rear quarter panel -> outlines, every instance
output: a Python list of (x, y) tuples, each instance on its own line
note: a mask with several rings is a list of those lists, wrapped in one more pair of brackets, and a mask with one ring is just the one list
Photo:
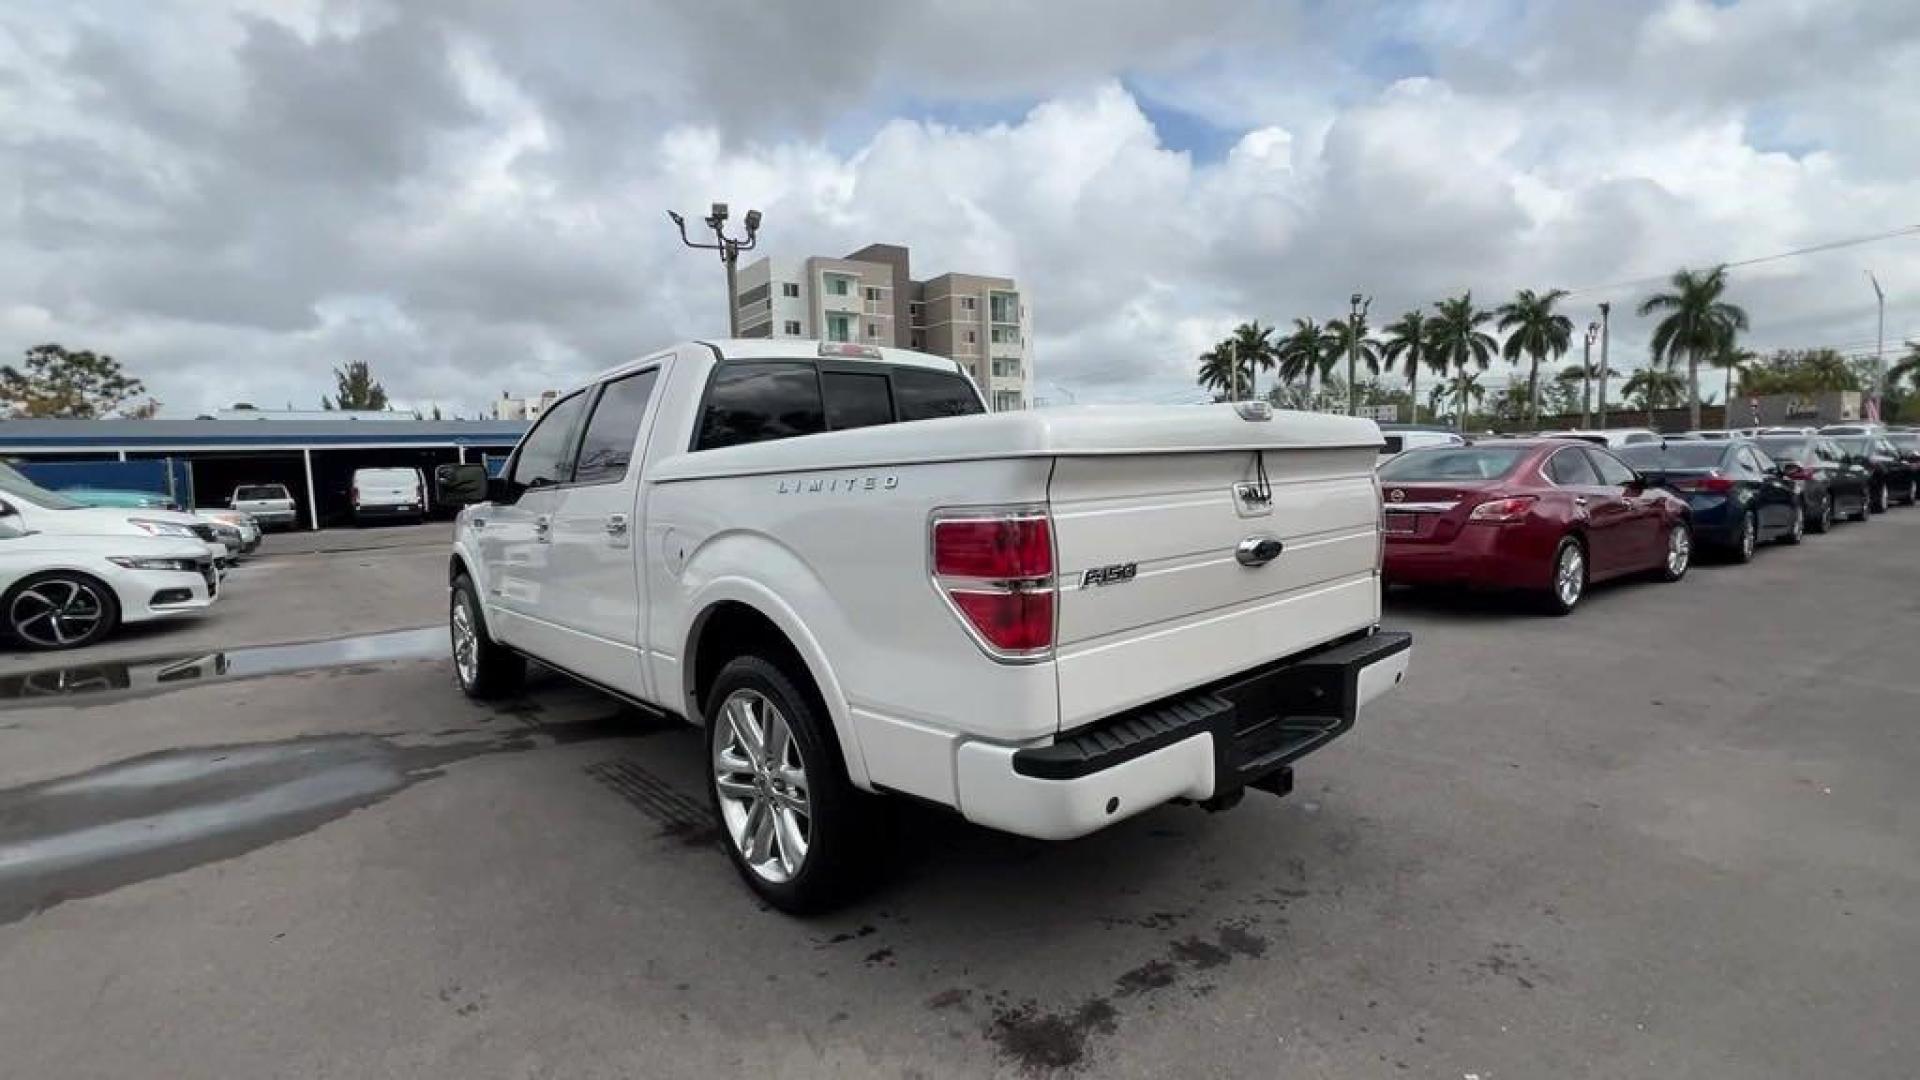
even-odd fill
[(651, 584), (647, 639), (656, 688), (681, 687), (687, 716), (699, 716), (693, 697), (692, 635), (703, 612), (725, 599), (749, 603), (780, 626), (801, 652), (828, 705), (857, 783), (870, 766), (872, 782), (942, 799), (954, 733), (1015, 742), (1053, 734), (1058, 716), (1052, 665), (1003, 665), (985, 656), (933, 586), (928, 567), (928, 519), (937, 508), (1044, 502), (1050, 461), (1039, 457), (816, 470), (799, 467), (814, 436), (769, 445), (797, 466), (785, 471), (652, 483), (647, 491), (645, 568)]

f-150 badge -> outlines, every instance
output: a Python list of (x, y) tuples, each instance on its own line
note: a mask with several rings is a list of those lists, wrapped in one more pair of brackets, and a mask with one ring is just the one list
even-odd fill
[(1079, 588), (1085, 589), (1129, 582), (1137, 576), (1137, 563), (1130, 562), (1092, 568), (1084, 571)]

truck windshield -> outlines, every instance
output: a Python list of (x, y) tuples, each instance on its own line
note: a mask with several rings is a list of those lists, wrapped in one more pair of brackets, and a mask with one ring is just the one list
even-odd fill
[(277, 485), (266, 486), (244, 486), (236, 489), (234, 495), (236, 500), (256, 501), (261, 500), (277, 500), (290, 498), (285, 488)]
[(0, 463), (0, 492), (16, 497), (41, 508), (53, 510), (81, 509), (86, 505), (58, 493), (41, 487), (4, 463)]

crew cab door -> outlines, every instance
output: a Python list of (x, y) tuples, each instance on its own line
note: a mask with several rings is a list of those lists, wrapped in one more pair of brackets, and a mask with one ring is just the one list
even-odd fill
[(570, 483), (562, 487), (550, 527), (550, 553), (542, 616), (566, 635), (565, 655), (552, 660), (578, 675), (642, 700), (651, 700), (641, 653), (646, 581), (638, 562), (644, 555), (644, 524), (638, 494), (658, 382), (664, 377), (668, 355), (606, 381), (593, 389)]
[(571, 476), (579, 426), (588, 399), (585, 391), (554, 402), (528, 432), (505, 469), (500, 500), (476, 506), (469, 515), (481, 563), (489, 632), (500, 641), (543, 657), (560, 642), (547, 620), (552, 518), (562, 495), (561, 487)]

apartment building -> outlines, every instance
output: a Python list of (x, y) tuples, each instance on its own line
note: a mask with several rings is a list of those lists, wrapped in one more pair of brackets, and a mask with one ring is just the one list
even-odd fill
[(912, 278), (907, 247), (875, 243), (843, 257), (763, 258), (739, 270), (736, 303), (742, 337), (803, 338), (918, 349), (954, 359), (973, 377), (995, 412), (1029, 407), (1031, 401), (1030, 310), (1023, 295), (1012, 278), (950, 273), (919, 282)]

